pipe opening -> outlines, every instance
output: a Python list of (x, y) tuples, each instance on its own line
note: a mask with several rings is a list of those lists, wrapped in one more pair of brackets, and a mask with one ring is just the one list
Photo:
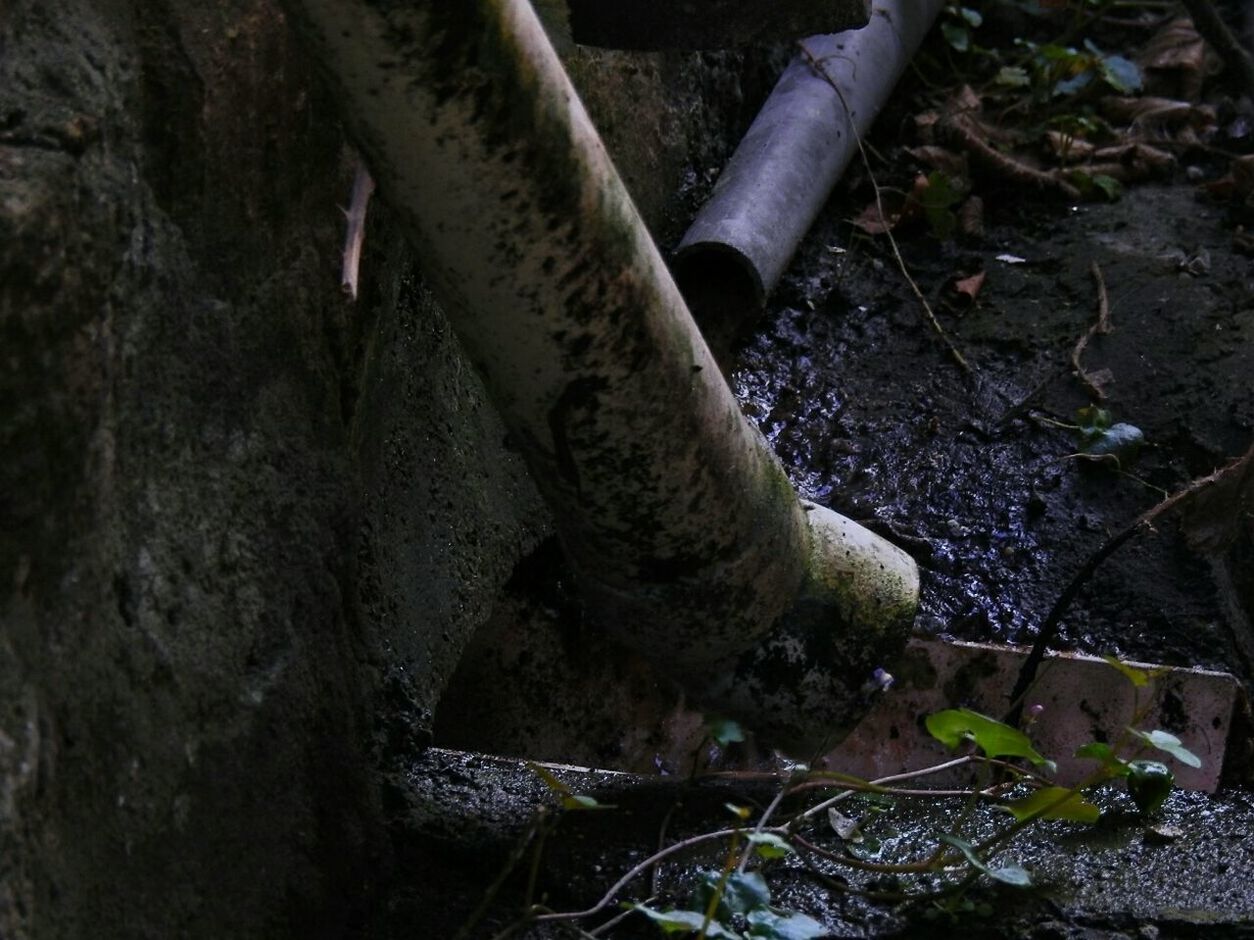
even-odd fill
[(718, 243), (698, 243), (684, 247), (677, 256), (673, 265), (675, 280), (702, 334), (724, 373), (728, 372), (731, 355), (737, 343), (752, 326), (764, 309), (765, 291), (754, 265), (744, 254), (729, 246)]

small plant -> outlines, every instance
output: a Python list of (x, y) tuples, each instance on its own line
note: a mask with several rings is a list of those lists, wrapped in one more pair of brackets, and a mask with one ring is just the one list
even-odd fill
[[(744, 940), (808, 940), (826, 935), (823, 925), (810, 916), (774, 902), (767, 875), (772, 864), (804, 865), (834, 890), (856, 892), (884, 902), (926, 902), (932, 915), (978, 913), (986, 906), (967, 899), (967, 891), (980, 881), (1013, 889), (1031, 888), (1034, 880), (1028, 869), (996, 858), (1026, 828), (1045, 819), (1091, 826), (1102, 812), (1088, 797), (1092, 787), (1121, 779), (1141, 816), (1155, 817), (1174, 787), (1174, 776), (1166, 763), (1145, 756), (1152, 751), (1194, 768), (1202, 762), (1167, 730), (1137, 728), (1149, 711), (1141, 697), (1159, 675), (1106, 656), (1107, 663), (1134, 687), (1133, 721), (1110, 741), (1092, 741), (1078, 748), (1074, 756), (1093, 762), (1094, 768), (1075, 786), (1058, 782), (1056, 764), (1037, 750), (1027, 732), (1041, 716), (1040, 708), (1030, 707), (1022, 729), (966, 708), (947, 709), (928, 716), (924, 724), (930, 735), (953, 751), (966, 751), (941, 764), (875, 781), (798, 764), (782, 777), (780, 790), (754, 823), (749, 807), (726, 804), (734, 822), (726, 828), (681, 839), (658, 850), (619, 877), (600, 901), (585, 911), (562, 913), (532, 904), (530, 899), (544, 839), (535, 839), (526, 913), (517, 924), (578, 921), (606, 915), (629, 885), (670, 858), (709, 844), (725, 844), (720, 867), (699, 871), (695, 888), (684, 903), (660, 906), (655, 900), (619, 903), (620, 915), (648, 918), (667, 936)], [(898, 801), (960, 796), (968, 803), (942, 831), (934, 831), (902, 861), (884, 860), (883, 844), (866, 829), (883, 826)], [(978, 772), (984, 785), (957, 790), (912, 789), (908, 781), (965, 767)], [(604, 809), (595, 799), (574, 793), (546, 768), (532, 767), (559, 798), (564, 812)], [(971, 809), (980, 802), (991, 803), (1009, 822), (981, 838), (970, 830)], [(867, 877), (862, 884), (828, 878), (815, 868), (817, 862), (831, 863)], [(712, 721), (712, 736), (729, 743), (742, 735), (735, 723)], [(836, 789), (836, 793), (796, 810), (797, 796)], [(820, 845), (822, 833), (837, 836), (837, 849)], [(861, 803), (846, 814), (844, 804)]]

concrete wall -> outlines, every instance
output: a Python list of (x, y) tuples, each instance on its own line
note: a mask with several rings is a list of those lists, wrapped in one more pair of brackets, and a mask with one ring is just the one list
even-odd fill
[[(366, 931), (389, 871), (388, 815), (379, 775), (424, 745), (447, 677), (516, 561), (549, 531), (545, 512), (455, 343), (381, 202), (372, 207), (359, 303), (348, 303), (337, 287), (341, 220), (353, 165), (334, 110), (271, 0), (11, 0), (0, 8), (0, 938), (341, 936)], [(665, 240), (677, 236), (686, 205), (749, 117), (738, 58), (687, 56), (602, 57), (570, 50), (576, 73), (647, 215)]]

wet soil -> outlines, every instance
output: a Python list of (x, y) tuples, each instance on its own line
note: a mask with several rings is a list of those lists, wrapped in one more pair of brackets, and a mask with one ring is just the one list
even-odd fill
[[(1114, 204), (1053, 205), (1007, 192), (990, 213), (982, 239), (942, 245), (924, 231), (899, 238), (908, 269), (934, 306), (942, 326), (973, 367), (970, 375), (958, 367), (929, 325), (886, 245), (861, 235), (845, 220), (856, 212), (839, 198), (828, 207), (767, 312), (738, 355), (733, 386), (805, 495), (873, 528), (912, 553), (924, 569), (920, 631), (963, 639), (1031, 643), (1045, 614), (1072, 575), (1108, 538), (1166, 495), (1245, 451), (1254, 429), (1254, 262), (1234, 251), (1226, 213), (1185, 184), (1135, 188)], [(1057, 646), (1147, 661), (1228, 669), (1250, 681), (1252, 637), (1226, 573), (1187, 546), (1173, 521), (1135, 539), (1100, 567), (1064, 620)], [(1093, 462), (1077, 457), (1079, 436), (1056, 423), (1073, 423), (1077, 408), (1095, 403), (1144, 432), (1146, 445), (1135, 462)], [(1089, 373), (1110, 370), (1105, 399), (1097, 403), (1071, 367), (1072, 349), (1097, 316), (1096, 263), (1106, 283), (1114, 332), (1090, 341), (1081, 361)], [(981, 271), (987, 276), (975, 303), (965, 308), (946, 299), (946, 282)]]

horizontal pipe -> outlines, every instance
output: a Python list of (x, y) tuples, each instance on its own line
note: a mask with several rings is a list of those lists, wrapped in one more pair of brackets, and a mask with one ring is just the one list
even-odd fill
[[(527, 0), (391, 4), (368, 0), (289, 0), (288, 7), (332, 79), (350, 127), (384, 198), (397, 210), (416, 245), (427, 277), (548, 502), (588, 607), (617, 638), (655, 660), (699, 696), (790, 742), (808, 742), (848, 716), (846, 688), (859, 689), (876, 662), (904, 643), (917, 593), (917, 573), (910, 558), (850, 523), (837, 554), (863, 558), (852, 566), (867, 576), (830, 589), (830, 565), (815, 566), (828, 531), (813, 522), (828, 510), (804, 511), (765, 441), (739, 410)], [(800, 597), (827, 603), (825, 710), (823, 720), (772, 694), (728, 694), (721, 681), (755, 660), (755, 650), (788, 624)], [(837, 651), (856, 648), (851, 677)], [(810, 665), (788, 660), (807, 675)]]
[[(761, 308), (857, 150), (857, 139), (868, 131), (943, 5), (941, 0), (876, 0), (869, 25), (861, 29), (837, 34), (811, 36), (801, 42), (803, 51), (791, 62), (738, 147), (676, 251), (676, 277), (702, 329), (717, 351), (727, 347), (744, 322)], [(838, 95), (828, 77), (842, 89)]]

